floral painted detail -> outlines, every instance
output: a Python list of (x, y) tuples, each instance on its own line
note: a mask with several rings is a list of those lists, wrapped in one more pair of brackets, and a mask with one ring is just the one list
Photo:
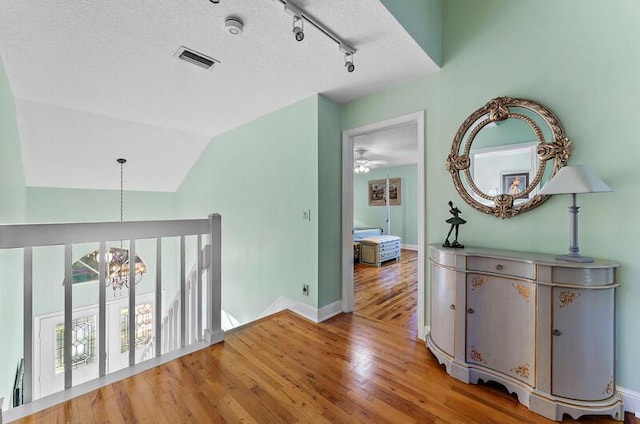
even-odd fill
[(473, 346), (472, 346), (470, 354), (470, 356), (473, 361), (482, 363), (487, 364), (487, 363), (482, 356), (482, 354), (476, 350), (477, 349)]
[(516, 290), (520, 296), (524, 298), (526, 302), (530, 302), (531, 288), (525, 285), (512, 283), (512, 285)]
[(608, 395), (613, 393), (614, 382), (614, 378), (613, 375), (610, 379), (610, 380), (606, 386), (604, 392), (603, 390), (603, 395)]
[(560, 292), (560, 308), (564, 307), (573, 302), (576, 298), (580, 296), (580, 293), (573, 292), (568, 290), (565, 290)]
[(530, 375), (529, 364), (524, 364), (512, 369), (511, 370), (511, 371), (520, 376), (526, 379), (528, 379)]
[(471, 284), (472, 288), (472, 290), (474, 290), (479, 287), (480, 287), (485, 284), (486, 280), (484, 278), (478, 277), (474, 277)]

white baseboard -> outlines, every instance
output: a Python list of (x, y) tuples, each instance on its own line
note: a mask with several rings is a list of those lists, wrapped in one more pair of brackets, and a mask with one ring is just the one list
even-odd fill
[(342, 313), (342, 304), (341, 299), (323, 307), (318, 310), (318, 322), (322, 322), (338, 314)]
[(427, 335), (430, 333), (430, 326), (426, 325), (423, 329), (422, 337), (419, 337), (420, 340), (426, 340)]
[(319, 309), (302, 302), (283, 296), (281, 296), (258, 317), (261, 318), (277, 313), (284, 310), (289, 310), (311, 321), (318, 323), (328, 319), (342, 312), (341, 300), (334, 302)]
[(418, 251), (418, 245), (402, 244), (401, 245), (401, 249), (411, 250), (416, 251)]
[(290, 299), (283, 296), (280, 296), (276, 301), (269, 306), (258, 318), (258, 319), (266, 317), (287, 309), (288, 309), (288, 302)]
[(287, 299), (289, 300), (289, 304), (287, 308), (291, 311), (309, 320), (318, 323), (318, 309), (302, 302), (297, 301), (292, 299)]
[(617, 390), (622, 397), (625, 412), (626, 411), (635, 414), (635, 417), (640, 418), (640, 392), (628, 389), (618, 386)]

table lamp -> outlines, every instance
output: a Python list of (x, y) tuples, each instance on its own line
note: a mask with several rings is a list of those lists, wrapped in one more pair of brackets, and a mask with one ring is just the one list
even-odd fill
[(555, 259), (576, 262), (593, 262), (593, 258), (583, 256), (579, 254), (578, 239), (578, 223), (577, 216), (579, 208), (576, 204), (576, 194), (581, 193), (610, 192), (613, 190), (604, 182), (588, 167), (584, 165), (577, 165), (573, 166), (566, 166), (560, 169), (556, 175), (543, 187), (539, 194), (543, 195), (562, 194), (572, 194), (572, 204), (569, 208), (570, 218), (570, 245), (568, 254), (559, 256)]

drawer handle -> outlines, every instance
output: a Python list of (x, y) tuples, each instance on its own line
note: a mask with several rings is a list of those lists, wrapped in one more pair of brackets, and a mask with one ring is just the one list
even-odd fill
[(470, 314), (473, 314), (474, 312), (475, 311), (471, 308), (468, 308), (467, 312)]
[(561, 332), (557, 329), (556, 328), (553, 332), (553, 335), (556, 336), (560, 336), (561, 334)]
[(500, 264), (499, 263), (496, 267), (496, 270), (500, 271), (503, 270), (503, 266)]
[(453, 304), (451, 304), (450, 307), (451, 310), (455, 310), (455, 305)]

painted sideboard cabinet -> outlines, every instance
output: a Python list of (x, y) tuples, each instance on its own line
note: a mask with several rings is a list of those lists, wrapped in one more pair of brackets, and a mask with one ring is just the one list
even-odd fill
[(475, 248), (453, 249), (430, 244), (430, 329), (426, 344), (451, 376), (466, 383), (493, 381), (498, 382), (517, 395), (520, 402), (532, 411), (559, 422), (565, 413), (575, 418), (589, 414), (611, 415), (614, 419), (623, 420), (623, 405), (615, 383), (615, 295), (617, 262), (595, 260), (591, 263), (576, 263), (560, 261), (549, 255)]

